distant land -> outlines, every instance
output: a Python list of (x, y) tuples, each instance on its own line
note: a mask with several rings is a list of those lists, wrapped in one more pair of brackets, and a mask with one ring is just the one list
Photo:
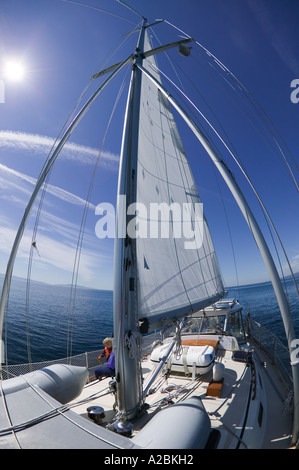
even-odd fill
[[(54, 283), (52, 284), (41, 281), (36, 281), (38, 280), (31, 279), (30, 282), (31, 282), (42, 285), (49, 285), (55, 287), (67, 287), (71, 288), (72, 286), (72, 284), (56, 284)], [(103, 289), (91, 287), (86, 286), (76, 285), (76, 288), (79, 289), (85, 289), (103, 291), (113, 291), (110, 289)], [(17, 276), (13, 276), (13, 279), (25, 282), (27, 282), (27, 279), (22, 277)], [(4, 277), (5, 275), (0, 273), (0, 276), (1, 284), (4, 279)], [(1, 295), (1, 291), (0, 293)]]
[[(255, 285), (260, 285), (271, 284), (270, 280), (262, 282), (247, 284), (243, 284), (230, 286), (226, 287), (226, 290), (233, 289), (235, 289), (239, 287), (249, 287)], [(51, 285), (51, 286), (71, 288), (73, 284), (51, 284), (41, 281), (33, 280), (33, 279), (29, 282), (32, 282), (43, 285)], [(77, 289), (87, 289), (92, 290), (112, 292), (114, 290), (110, 289), (104, 289), (92, 287), (77, 285), (76, 286)], [(293, 280), (293, 276), (292, 275), (288, 275), (283, 278), (281, 278), (282, 283), (284, 281)], [(14, 279), (22, 281), (27, 281), (27, 279), (22, 277), (17, 276), (13, 276), (13, 280)], [(294, 277), (299, 281), (299, 272), (295, 272), (297, 273), (294, 273)], [(2, 284), (2, 280), (4, 279), (4, 274), (0, 273), (0, 277), (1, 283)]]

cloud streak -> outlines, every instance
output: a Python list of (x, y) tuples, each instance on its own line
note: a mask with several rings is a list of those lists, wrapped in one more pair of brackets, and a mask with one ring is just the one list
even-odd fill
[[(35, 266), (45, 271), (51, 267), (60, 270), (66, 273), (72, 273), (74, 266), (74, 262), (76, 251), (76, 246), (62, 241), (56, 240), (48, 236), (40, 234), (38, 238), (38, 247), (40, 254), (38, 257), (34, 252)], [(86, 249), (81, 253), (80, 260), (80, 278), (84, 281), (89, 281), (93, 279), (95, 270), (101, 262), (105, 262), (107, 255), (102, 255), (93, 250)], [(15, 236), (15, 231), (10, 228), (1, 226), (0, 237), (1, 252), (8, 256)], [(27, 264), (32, 240), (30, 235), (26, 234), (23, 237), (19, 247), (17, 261), (18, 265), (22, 261)]]
[[(55, 143), (55, 139), (50, 137), (41, 135), (14, 131), (2, 130), (0, 133), (0, 149), (11, 150), (24, 151), (46, 156), (47, 156)], [(70, 142), (67, 142), (63, 148), (63, 159), (72, 160), (77, 162), (91, 165), (95, 163), (100, 151), (95, 148)], [(100, 158), (100, 164), (104, 165), (107, 169), (115, 170), (118, 168), (119, 156), (110, 152), (103, 151)]]
[[(34, 256), (36, 268), (40, 274), (39, 279), (52, 283), (53, 269), (55, 282), (64, 282), (68, 272), (72, 274), (80, 229), (79, 225), (67, 219), (69, 215), (75, 213), (67, 208), (65, 214), (65, 218), (52, 214), (52, 203), (47, 199), (48, 208), (51, 212), (43, 210), (39, 225), (37, 240), (40, 256)], [(16, 233), (16, 225), (15, 218), (21, 216), (17, 209), (23, 209), (26, 205), (36, 184), (36, 178), (8, 166), (0, 162), (0, 197), (1, 203), (0, 228), (0, 260), (4, 267), (7, 261)], [(85, 226), (84, 243), (84, 249), (80, 255), (80, 264), (79, 283), (97, 286), (98, 276), (95, 275), (101, 265), (105, 266), (111, 262), (111, 254), (107, 246), (99, 247), (92, 225), (89, 229)], [(0, 131), (0, 150), (32, 152), (38, 155), (48, 153), (55, 140), (44, 136), (6, 131)], [(76, 160), (79, 164), (95, 165), (98, 155), (98, 151), (90, 147), (85, 147), (75, 144), (67, 144), (66, 150), (63, 155), (64, 159)], [(85, 199), (55, 185), (47, 183), (47, 193), (65, 203), (81, 208), (85, 207), (86, 203)], [(24, 267), (28, 259), (32, 240), (27, 230), (23, 236), (18, 250), (17, 263), (18, 275), (25, 276)], [(118, 168), (118, 156), (106, 153), (101, 158), (106, 168), (113, 171)], [(94, 213), (96, 208), (92, 203), (88, 203), (88, 208)], [(37, 208), (33, 207), (33, 215)]]
[[(62, 283), (71, 282), (70, 276), (73, 272), (77, 249), (78, 241), (78, 236), (80, 229), (79, 225), (75, 223), (47, 212), (43, 211), (36, 239), (38, 252), (33, 251), (34, 265), (33, 279), (51, 283)], [(100, 247), (98, 241), (93, 230), (85, 230), (82, 252), (80, 254), (79, 284), (86, 285), (90, 287), (97, 287), (98, 271), (100, 266), (104, 268), (112, 263), (113, 252), (106, 246)], [(2, 273), (8, 259), (16, 234), (16, 228), (14, 223), (13, 226), (9, 216), (0, 216), (0, 264)], [(31, 228), (25, 230), (19, 247), (15, 265), (16, 269), (16, 274), (26, 278), (29, 257), (32, 241)]]
[[(0, 179), (2, 188), (4, 187), (13, 189), (17, 189), (20, 191), (24, 191), (28, 194), (32, 193), (22, 187), (13, 180), (23, 181), (35, 186), (36, 182), (36, 179), (25, 174), (19, 172), (4, 165), (0, 163)], [(49, 184), (47, 186), (47, 192), (65, 202), (78, 206), (85, 206), (87, 201), (63, 189), (53, 185)], [(89, 202), (89, 208), (94, 210), (95, 206)], [(12, 179), (7, 179), (8, 174)], [(3, 179), (1, 176), (2, 173)]]
[(297, 77), (299, 73), (299, 62), (296, 53), (291, 48), (289, 43), (286, 38), (287, 30), (279, 22), (279, 28), (277, 22), (275, 23), (273, 16), (269, 7), (269, 3), (262, 0), (249, 0), (249, 6), (253, 13), (262, 30), (277, 53), (282, 61), (291, 69), (295, 77)]

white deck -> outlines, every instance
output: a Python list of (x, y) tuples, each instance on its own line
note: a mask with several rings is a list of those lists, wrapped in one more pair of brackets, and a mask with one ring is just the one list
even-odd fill
[[(219, 430), (221, 435), (217, 448), (242, 448), (246, 447), (257, 448), (287, 448), (290, 444), (290, 438), (292, 418), (285, 401), (287, 395), (284, 383), (276, 376), (276, 372), (261, 350), (254, 350), (254, 367), (232, 359), (232, 351), (236, 345), (234, 337), (222, 337), (217, 349), (215, 362), (221, 362), (225, 367), (223, 387), (219, 398), (206, 395), (208, 385), (212, 377), (212, 371), (202, 376), (198, 376), (193, 379), (182, 374), (172, 374), (166, 379), (159, 375), (150, 389), (157, 389), (146, 398), (146, 402), (150, 407), (147, 413), (133, 424), (133, 433), (136, 433), (159, 407), (167, 406), (166, 401), (178, 402), (195, 395), (200, 397), (210, 417), (212, 428)], [(107, 414), (103, 422), (104, 426), (116, 415), (113, 410), (114, 396), (109, 391), (110, 377), (99, 381), (95, 381), (86, 385), (80, 397), (72, 403), (74, 411), (88, 419), (86, 410), (88, 406), (102, 406)], [(151, 362), (150, 357), (145, 357), (142, 363), (145, 384), (156, 365)], [(222, 349), (222, 345), (229, 346), (233, 349)], [(180, 423), (178, 423), (178, 433), (180, 430)], [(271, 383), (274, 378), (275, 386)], [(83, 402), (76, 405), (79, 400)]]

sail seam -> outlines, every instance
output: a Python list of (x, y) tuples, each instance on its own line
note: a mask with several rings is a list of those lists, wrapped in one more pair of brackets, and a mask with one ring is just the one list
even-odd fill
[[(159, 290), (163, 288), (170, 282), (179, 274), (175, 273), (174, 275), (169, 278), (162, 284), (156, 287), (156, 289), (151, 292), (146, 296), (145, 295), (144, 299), (146, 302), (152, 295), (156, 294)], [(206, 260), (215, 256), (215, 252), (212, 252), (207, 255), (200, 260), (197, 260), (190, 264), (186, 267), (182, 269), (182, 271), (186, 271), (197, 264), (201, 261)], [(203, 282), (196, 285), (199, 286), (205, 284), (206, 284), (211, 281), (210, 280), (210, 279), (207, 281), (203, 280)], [(220, 278), (220, 275), (218, 275), (213, 278), (215, 279)]]

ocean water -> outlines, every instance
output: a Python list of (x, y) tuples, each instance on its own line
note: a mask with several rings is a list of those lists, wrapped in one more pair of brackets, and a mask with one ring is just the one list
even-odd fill
[[(89, 289), (80, 287), (76, 289), (76, 297), (75, 308), (70, 308), (70, 300), (71, 290), (70, 286), (50, 285), (31, 281), (28, 312), (26, 312), (26, 281), (19, 278), (12, 281), (7, 313), (5, 321), (3, 337), (6, 345), (9, 364), (19, 364), (28, 362), (28, 335), (30, 339), (30, 350), (32, 362), (38, 362), (61, 358), (86, 352), (101, 349), (103, 339), (113, 334), (113, 295), (111, 291)], [(1, 286), (4, 279), (0, 279)]]
[[(8, 364), (20, 364), (28, 362), (28, 344), (26, 332), (30, 331), (30, 349), (32, 362), (37, 362), (68, 357), (68, 332), (72, 331), (71, 354), (74, 355), (102, 348), (102, 340), (107, 336), (111, 336), (113, 331), (112, 313), (113, 309), (113, 292), (83, 288), (77, 288), (76, 295), (76, 307), (70, 311), (70, 296), (71, 288), (67, 286), (55, 286), (34, 282), (30, 282), (29, 313), (26, 313), (26, 280), (17, 278), (13, 280), (9, 298), (8, 311), (4, 326), (4, 338), (7, 348)], [(273, 289), (270, 283), (252, 285), (228, 288), (228, 297), (236, 297), (244, 308), (244, 317), (249, 310), (251, 317), (278, 336), (281, 341), (285, 344), (285, 338), (283, 326)], [(288, 279), (286, 283), (287, 291), (296, 333), (299, 339), (299, 298), (292, 280)], [(0, 287), (4, 279), (0, 276)]]
[[(274, 334), (286, 345), (286, 341), (283, 324), (276, 298), (271, 282), (265, 282), (267, 283), (262, 283), (236, 287), (232, 287), (228, 289), (228, 296), (238, 299), (243, 308), (243, 317), (245, 318), (247, 312), (250, 312), (251, 318), (262, 324), (263, 326)], [(299, 339), (299, 297), (293, 280), (290, 277), (285, 280), (284, 285), (290, 307), (293, 322), (296, 335)], [(295, 277), (298, 286), (299, 284), (299, 272), (295, 276)]]

